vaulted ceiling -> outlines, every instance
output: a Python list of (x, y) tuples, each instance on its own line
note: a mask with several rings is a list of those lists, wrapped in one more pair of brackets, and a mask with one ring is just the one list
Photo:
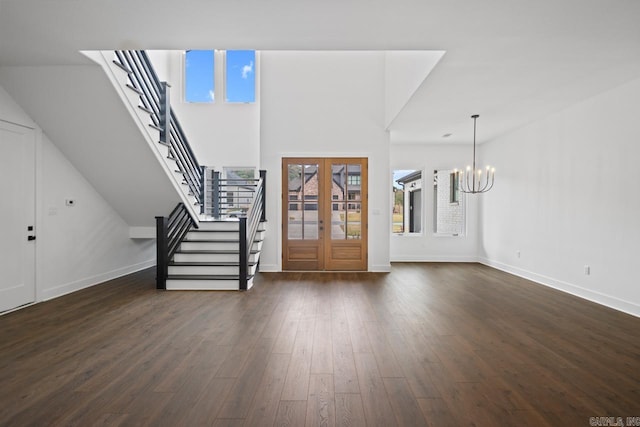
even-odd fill
[(479, 142), (487, 140), (640, 76), (640, 0), (393, 0), (217, 0), (104, 0), (0, 0), (0, 66), (24, 66), (81, 64), (87, 61), (78, 51), (83, 50), (123, 48), (142, 49), (170, 49), (201, 48), (279, 50), (442, 50), (447, 52), (389, 126), (393, 142), (420, 142), (443, 143), (470, 142), (471, 114), (478, 113)]

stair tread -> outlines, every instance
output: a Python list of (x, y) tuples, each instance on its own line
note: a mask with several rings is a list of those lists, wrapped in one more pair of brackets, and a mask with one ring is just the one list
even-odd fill
[(138, 108), (143, 111), (147, 112), (149, 114), (153, 114), (153, 111), (146, 107), (142, 105), (138, 105)]
[[(226, 280), (239, 280), (239, 275), (168, 275), (166, 280)], [(253, 275), (248, 275), (249, 280)]]
[[(171, 266), (226, 266), (235, 267), (239, 266), (239, 262), (208, 262), (186, 261), (173, 261), (168, 264)], [(252, 266), (256, 264), (256, 262), (249, 262), (248, 264)]]
[(221, 230), (198, 229), (197, 230), (193, 230), (191, 231), (202, 232), (209, 232), (213, 233), (220, 232), (235, 232), (239, 231), (237, 229)]
[[(193, 250), (183, 249), (175, 252), (175, 253), (198, 254), (238, 254), (240, 250), (222, 250), (224, 249), (216, 250)], [(250, 254), (256, 254), (260, 252), (261, 251), (255, 250), (251, 250)]]
[(127, 83), (126, 86), (126, 87), (135, 92), (139, 95), (142, 96), (145, 94), (140, 90), (132, 85)]
[(127, 67), (119, 62), (120, 61), (113, 60), (112, 62), (121, 69), (129, 74), (132, 74), (132, 71)]
[[(193, 239), (186, 238), (181, 241), (184, 242), (197, 242), (218, 243), (239, 243), (238, 239)], [(254, 243), (257, 243), (263, 241), (259, 239), (254, 239)]]

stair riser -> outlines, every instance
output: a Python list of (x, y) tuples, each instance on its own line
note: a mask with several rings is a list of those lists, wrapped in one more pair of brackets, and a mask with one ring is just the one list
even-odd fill
[[(211, 250), (218, 250), (235, 251), (239, 250), (239, 246), (238, 242), (183, 242), (180, 249), (188, 249), (185, 245), (207, 245), (207, 249), (200, 248), (202, 246), (197, 246), (196, 249)], [(261, 250), (262, 242), (255, 242), (252, 246), (252, 250), (257, 251)]]
[[(239, 275), (239, 267), (235, 266), (168, 266), (168, 275)], [(249, 274), (251, 275), (255, 274), (256, 269), (256, 265), (254, 265), (249, 267)]]
[[(228, 260), (225, 261), (221, 261), (221, 254), (195, 253), (181, 253), (179, 252), (174, 255), (173, 261), (178, 262), (228, 262)], [(234, 258), (233, 262), (238, 262), (238, 254), (231, 254)], [(224, 253), (225, 257), (230, 254), (225, 254)]]
[(237, 280), (186, 280), (178, 279), (180, 280), (168, 279), (166, 283), (166, 289), (169, 290), (239, 290), (239, 284)]
[(190, 241), (205, 240), (228, 241), (237, 241), (239, 236), (238, 232), (226, 231), (219, 231), (221, 232), (213, 231), (197, 231), (193, 232), (189, 232), (185, 239)]
[(202, 221), (199, 225), (199, 229), (207, 231), (207, 230), (212, 231), (233, 231), (238, 232), (238, 221)]
[[(174, 261), (179, 262), (231, 262), (231, 263), (239, 261), (239, 256), (237, 253), (225, 254), (215, 254), (213, 258), (211, 254), (179, 254), (178, 253), (174, 255)], [(249, 262), (252, 263), (257, 262), (258, 254), (251, 254), (249, 257)], [(201, 256), (205, 255), (205, 257)]]

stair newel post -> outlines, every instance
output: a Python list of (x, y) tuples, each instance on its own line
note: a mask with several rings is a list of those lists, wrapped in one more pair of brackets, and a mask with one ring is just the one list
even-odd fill
[(248, 253), (247, 230), (247, 216), (243, 216), (239, 218), (239, 290), (247, 290), (248, 286)]
[(160, 216), (156, 216), (156, 236), (157, 240), (156, 244), (157, 248), (156, 279), (156, 289), (166, 289), (166, 283), (168, 272), (168, 218)]
[(213, 171), (212, 176), (212, 198), (213, 218), (220, 218), (220, 177), (220, 171)]
[(160, 129), (161, 127), (160, 136), (160, 140), (166, 144), (170, 144), (170, 120), (171, 112), (169, 91), (170, 85), (166, 82), (160, 82), (159, 104), (159, 111)]
[(259, 172), (261, 180), (262, 180), (262, 197), (261, 216), (260, 221), (262, 222), (266, 221), (266, 179), (267, 171), (265, 170), (260, 170)]

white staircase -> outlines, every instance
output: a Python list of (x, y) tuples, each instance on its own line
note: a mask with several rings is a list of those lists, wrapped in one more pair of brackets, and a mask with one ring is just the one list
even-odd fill
[[(239, 290), (239, 223), (237, 219), (228, 220), (208, 221), (201, 220), (199, 228), (188, 232), (169, 263), (166, 290)], [(266, 229), (266, 223), (261, 222), (254, 240), (249, 257), (249, 263), (247, 289), (252, 288), (254, 276), (258, 268), (258, 263)]]
[[(103, 68), (145, 139), (153, 155), (162, 167), (181, 200), (169, 217), (156, 216), (156, 229), (148, 228), (149, 237), (157, 237), (158, 254), (157, 271), (157, 288), (171, 290), (244, 290), (252, 287), (265, 234), (265, 223), (260, 221), (262, 217), (264, 194), (263, 179), (234, 181), (228, 191), (242, 192), (255, 207), (244, 211), (248, 218), (213, 219), (200, 214), (206, 208), (206, 190), (206, 167), (199, 164), (176, 117), (170, 107), (169, 85), (165, 82), (160, 82), (145, 52), (141, 51), (100, 51), (86, 54)], [(217, 213), (221, 217), (227, 213)]]

